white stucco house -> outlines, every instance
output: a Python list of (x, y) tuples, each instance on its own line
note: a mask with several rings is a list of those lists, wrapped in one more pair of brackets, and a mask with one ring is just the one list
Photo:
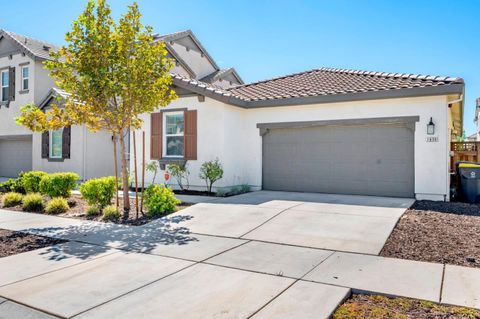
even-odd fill
[[(246, 183), (253, 189), (408, 197), (420, 199), (449, 200), (450, 141), (462, 133), (464, 83), (461, 78), (413, 75), (323, 68), (258, 82), (225, 88), (176, 74), (172, 75), (174, 84), (180, 98), (157, 112), (145, 115), (143, 129), (151, 136), (146, 150), (152, 160), (159, 160), (163, 167), (173, 162), (187, 163), (191, 175), (190, 183), (194, 189), (204, 188), (204, 183), (198, 176), (202, 162), (218, 158), (224, 166), (224, 177), (216, 184), (216, 188), (228, 188)], [(147, 183), (152, 176), (147, 175)]]

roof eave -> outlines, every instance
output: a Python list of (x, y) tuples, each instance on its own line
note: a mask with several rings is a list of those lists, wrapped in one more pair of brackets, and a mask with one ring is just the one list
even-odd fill
[(287, 106), (311, 104), (346, 102), (385, 99), (434, 96), (453, 94), (462, 94), (464, 90), (464, 84), (449, 84), (451, 85), (446, 85), (427, 87), (408, 88), (391, 90), (375, 91), (352, 93), (328, 95), (300, 97), (281, 99), (250, 101), (247, 102), (247, 108), (255, 108), (281, 106)]
[(179, 79), (172, 78), (173, 84), (197, 94), (203, 95), (222, 102), (244, 108), (255, 108), (287, 106), (316, 104), (361, 101), (400, 98), (419, 97), (436, 96), (454, 94), (463, 94), (464, 90), (464, 84), (453, 84), (428, 87), (407, 88), (401, 89), (352, 93), (328, 95), (317, 96), (299, 97), (280, 99), (249, 101), (243, 100), (232, 95), (226, 95), (218, 93), (205, 87), (201, 87)]

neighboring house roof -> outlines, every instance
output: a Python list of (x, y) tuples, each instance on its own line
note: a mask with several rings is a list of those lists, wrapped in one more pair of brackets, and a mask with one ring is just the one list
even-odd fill
[(52, 87), (47, 94), (42, 100), (40, 104), (37, 106), (41, 109), (43, 109), (48, 106), (49, 106), (51, 101), (57, 99), (66, 99), (69, 95), (67, 92), (58, 88)]
[(244, 84), (243, 80), (241, 78), (233, 67), (232, 68), (222, 69), (212, 73), (204, 78), (200, 79), (200, 81), (208, 83), (212, 83), (220, 79), (223, 79), (230, 74), (231, 74), (237, 79), (240, 84)]
[(0, 38), (5, 37), (11, 39), (18, 47), (19, 45), (20, 50), (34, 59), (39, 59), (41, 60), (50, 59), (49, 52), (58, 50), (58, 47), (52, 44), (39, 40), (33, 38), (18, 34), (13, 32), (0, 29)]
[(172, 76), (174, 84), (197, 93), (202, 94), (242, 107), (258, 107), (305, 104), (360, 100), (422, 96), (452, 94), (463, 93), (464, 87), (463, 79), (456, 77), (447, 77), (400, 73), (390, 73), (326, 68), (322, 68), (248, 84), (225, 89), (220, 89), (207, 83), (191, 79), (187, 79), (177, 75)]
[(200, 42), (191, 30), (184, 30), (186, 31), (182, 31), (169, 34), (165, 35), (160, 35), (159, 38), (162, 41), (168, 44), (168, 42), (173, 41), (177, 41), (181, 39), (186, 37), (190, 37), (195, 44), (206, 57), (210, 62), (214, 68), (218, 70), (220, 69), (214, 60)]

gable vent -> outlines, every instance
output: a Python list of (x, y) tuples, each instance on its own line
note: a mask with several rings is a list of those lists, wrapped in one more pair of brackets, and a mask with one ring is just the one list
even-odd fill
[(43, 50), (48, 51), (51, 49), (49, 46), (44, 45), (43, 48)]

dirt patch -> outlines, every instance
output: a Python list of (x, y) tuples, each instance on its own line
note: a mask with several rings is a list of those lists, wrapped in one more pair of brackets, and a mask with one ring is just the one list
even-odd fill
[(384, 319), (388, 318), (403, 319), (467, 319), (475, 319), (480, 318), (480, 311), (469, 308), (459, 307), (443, 305), (432, 302), (405, 298), (392, 298), (376, 295), (354, 295), (337, 309), (332, 318), (335, 319), (351, 319), (355, 318), (362, 319)]
[(480, 268), (480, 205), (450, 202), (417, 201), (402, 217), (387, 241), (380, 254), (381, 256), (450, 264)]
[(62, 240), (46, 237), (27, 234), (25, 233), (12, 231), (8, 230), (0, 229), (0, 258), (25, 252), (65, 242), (66, 241)]

